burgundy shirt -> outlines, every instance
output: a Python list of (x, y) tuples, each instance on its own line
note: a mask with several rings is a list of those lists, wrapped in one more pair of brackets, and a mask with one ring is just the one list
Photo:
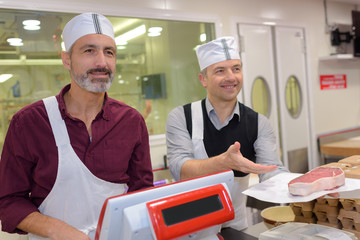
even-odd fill
[[(23, 233), (15, 227), (30, 213), (38, 211), (38, 207), (50, 192), (54, 184), (57, 175), (58, 153), (51, 127), (43, 101), (38, 101), (22, 109), (13, 116), (5, 140), (0, 162), (0, 218), (3, 231)], [(65, 92), (70, 89), (70, 85), (66, 85), (57, 97), (61, 114), (66, 124), (72, 146), (78, 156), (81, 160), (94, 175), (104, 180), (115, 183), (126, 183), (131, 191), (153, 186), (153, 177), (150, 157), (148, 132), (143, 118), (138, 111), (125, 104), (105, 96), (105, 102), (102, 109), (93, 121), (91, 126), (92, 130), (92, 138), (91, 142), (85, 124), (80, 120), (72, 117), (67, 113), (63, 97)]]

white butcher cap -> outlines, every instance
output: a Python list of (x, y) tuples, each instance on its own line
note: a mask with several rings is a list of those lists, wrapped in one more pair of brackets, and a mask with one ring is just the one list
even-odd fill
[(63, 30), (62, 35), (64, 42), (66, 51), (69, 51), (73, 44), (80, 38), (86, 35), (91, 34), (102, 34), (106, 35), (110, 37), (115, 41), (113, 27), (111, 23), (107, 18), (102, 15), (94, 13), (85, 13), (78, 15), (71, 19), (66, 25)]
[(202, 70), (211, 65), (222, 61), (234, 59), (240, 59), (238, 47), (236, 42), (233, 37), (222, 37), (199, 46), (196, 50), (196, 52), (201, 71)]

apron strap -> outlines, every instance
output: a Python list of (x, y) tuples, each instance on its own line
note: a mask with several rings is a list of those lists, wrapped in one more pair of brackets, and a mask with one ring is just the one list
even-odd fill
[(192, 103), (191, 104), (192, 124), (192, 139), (199, 139), (203, 140), (203, 128), (204, 130), (203, 124), (204, 126), (203, 120), (203, 116), (202, 112), (201, 101), (197, 101)]
[(61, 116), (59, 109), (57, 100), (55, 96), (53, 96), (43, 99), (44, 104), (47, 112), (52, 129), (55, 138), (56, 144), (58, 147), (70, 143), (70, 141), (67, 129), (64, 121)]

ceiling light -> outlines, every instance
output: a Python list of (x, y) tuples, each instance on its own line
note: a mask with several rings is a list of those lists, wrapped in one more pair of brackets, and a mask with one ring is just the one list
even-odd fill
[(205, 42), (207, 38), (206, 37), (206, 33), (202, 33), (200, 36), (200, 40), (201, 42)]
[(20, 42), (16, 43), (10, 43), (11, 46), (23, 46), (24, 45), (23, 42)]
[(13, 77), (13, 74), (0, 74), (0, 83), (2, 83), (6, 81), (12, 77)]
[(9, 38), (8, 37), (7, 42), (12, 43), (13, 42), (14, 43), (18, 42), (22, 42), (22, 39), (20, 38)]
[(128, 41), (141, 35), (145, 33), (146, 32), (146, 28), (145, 25), (142, 25), (129, 31), (115, 38), (116, 45), (126, 45)]
[(159, 32), (150, 32), (147, 34), (149, 37), (153, 37), (161, 35), (161, 33)]
[(270, 26), (275, 25), (277, 24), (274, 22), (263, 22), (264, 25), (272, 25)]
[(149, 37), (153, 37), (161, 35), (162, 27), (152, 27), (148, 29), (148, 35)]
[(22, 22), (24, 26), (28, 25), (40, 25), (40, 21), (38, 20), (25, 20)]
[(7, 41), (12, 46), (23, 46), (23, 43), (21, 38), (8, 38)]
[(31, 25), (27, 25), (23, 27), (25, 30), (33, 30), (31, 31), (35, 30), (38, 30), (42, 27), (39, 26)]
[(23, 28), (26, 30), (39, 30), (40, 28), (40, 21), (38, 20), (25, 20), (22, 22), (24, 26)]
[(148, 32), (161, 32), (162, 31), (162, 27), (152, 27), (148, 29)]

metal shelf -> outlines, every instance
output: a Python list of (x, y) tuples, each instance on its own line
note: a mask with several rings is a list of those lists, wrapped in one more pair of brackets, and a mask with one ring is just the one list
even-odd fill
[(350, 60), (359, 61), (360, 63), (360, 58), (352, 56), (354, 55), (352, 54), (337, 54), (333, 55), (322, 57), (319, 58), (320, 61), (325, 61), (342, 60)]

